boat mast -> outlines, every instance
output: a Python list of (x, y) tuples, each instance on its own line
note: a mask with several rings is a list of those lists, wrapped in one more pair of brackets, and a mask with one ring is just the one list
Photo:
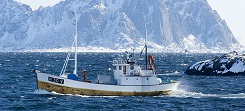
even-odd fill
[[(146, 21), (145, 22), (145, 58), (146, 70), (147, 68), (147, 63), (148, 59), (147, 50), (147, 34)], [(144, 19), (145, 21), (145, 16)]]
[(75, 47), (74, 45), (75, 49), (75, 57), (74, 60), (75, 58), (74, 63), (74, 67), (75, 65), (73, 73), (77, 75), (77, 19), (76, 12), (77, 14), (76, 9), (75, 7), (75, 25), (76, 29), (75, 36), (75, 41), (74, 39), (75, 45), (74, 43)]

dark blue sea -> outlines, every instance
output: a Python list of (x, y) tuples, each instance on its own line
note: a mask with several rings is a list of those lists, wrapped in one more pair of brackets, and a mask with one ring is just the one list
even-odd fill
[[(53, 92), (49, 92), (42, 90), (37, 90), (36, 77), (32, 70), (37, 69), (43, 72), (59, 75), (62, 66), (66, 57), (66, 53), (20, 53), (9, 52), (7, 53), (0, 53), (0, 110), (59, 110), (63, 111), (68, 110), (137, 110), (164, 111), (183, 111), (181, 110), (188, 111), (206, 110), (213, 111), (232, 111), (245, 110), (245, 76), (233, 76), (229, 77), (219, 76), (190, 76), (183, 73), (188, 66), (193, 64), (198, 61), (212, 59), (216, 56), (222, 55), (220, 54), (193, 54), (173, 53), (175, 54), (167, 53), (158, 53), (152, 54), (155, 58), (158, 69), (159, 76), (163, 81), (168, 79), (168, 78), (177, 80), (181, 82), (177, 91), (173, 91), (168, 95), (150, 97), (146, 96), (135, 96), (131, 97), (117, 96), (95, 96), (73, 95), (64, 95)], [(87, 70), (88, 79), (95, 79), (97, 74), (108, 74), (112, 75), (112, 71), (108, 69), (112, 68), (111, 61), (120, 54), (118, 53), (79, 53), (78, 56), (79, 61), (78, 66), (79, 77), (83, 69)], [(68, 70), (72, 71), (73, 62), (70, 63)]]

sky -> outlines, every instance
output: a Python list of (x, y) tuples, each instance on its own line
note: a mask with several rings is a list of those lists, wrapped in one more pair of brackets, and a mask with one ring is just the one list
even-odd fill
[(52, 6), (60, 2), (61, 1), (65, 1), (63, 0), (13, 0), (15, 1), (22, 2), (20, 3), (26, 4), (30, 6), (32, 6), (30, 7), (34, 10), (36, 10), (41, 6)]
[[(241, 44), (241, 45), (245, 46), (245, 15), (244, 10), (245, 12), (245, 0), (207, 0), (214, 11), (215, 9), (221, 17), (221, 18), (225, 20), (227, 24), (236, 38)], [(32, 7), (33, 10), (37, 10), (40, 6), (52, 6), (61, 1), (65, 1), (63, 0), (14, 0), (25, 4), (26, 4)]]

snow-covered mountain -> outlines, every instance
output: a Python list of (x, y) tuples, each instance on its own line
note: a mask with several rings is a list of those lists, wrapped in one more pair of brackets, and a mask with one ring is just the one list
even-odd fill
[(185, 72), (186, 74), (191, 75), (198, 75), (215, 76), (228, 76), (241, 75), (245, 75), (245, 56), (244, 54), (240, 55), (236, 52), (232, 52), (224, 54), (219, 57), (215, 57), (214, 59), (210, 60), (202, 61), (198, 62), (187, 68), (187, 69)]
[(73, 39), (75, 29), (74, 24), (74, 11), (77, 10), (76, 15), (78, 19), (78, 47), (102, 47), (115, 50), (122, 49), (129, 49), (135, 47), (143, 46), (145, 39), (146, 31), (147, 29), (147, 34), (148, 44), (150, 48), (161, 51), (162, 50), (168, 51), (191, 50), (232, 50), (240, 46), (224, 20), (222, 20), (215, 10), (213, 11), (206, 0), (85, 0), (81, 1), (73, 0), (67, 0), (59, 3), (52, 7), (40, 7), (37, 11), (32, 11), (30, 7), (11, 0), (0, 0), (0, 24), (0, 48), (2, 51), (11, 50), (29, 50), (42, 49), (65, 48), (71, 46)]
[(26, 36), (28, 36), (26, 32), (30, 29), (28, 29), (28, 24), (27, 22), (30, 17), (32, 10), (29, 6), (25, 5), (21, 5), (20, 3), (15, 2), (12, 0), (1, 0), (0, 3), (0, 26), (0, 49), (7, 49), (9, 48), (14, 49), (18, 49), (19, 44), (22, 44), (18, 42), (21, 42), (28, 37)]

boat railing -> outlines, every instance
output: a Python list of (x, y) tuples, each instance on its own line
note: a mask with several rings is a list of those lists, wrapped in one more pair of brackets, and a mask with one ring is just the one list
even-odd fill
[(147, 65), (140, 65), (141, 70), (158, 70), (156, 69), (158, 68), (154, 67)]
[(116, 58), (113, 60), (113, 64), (125, 64), (127, 62), (121, 58)]
[(141, 70), (150, 70), (148, 65), (140, 65)]

